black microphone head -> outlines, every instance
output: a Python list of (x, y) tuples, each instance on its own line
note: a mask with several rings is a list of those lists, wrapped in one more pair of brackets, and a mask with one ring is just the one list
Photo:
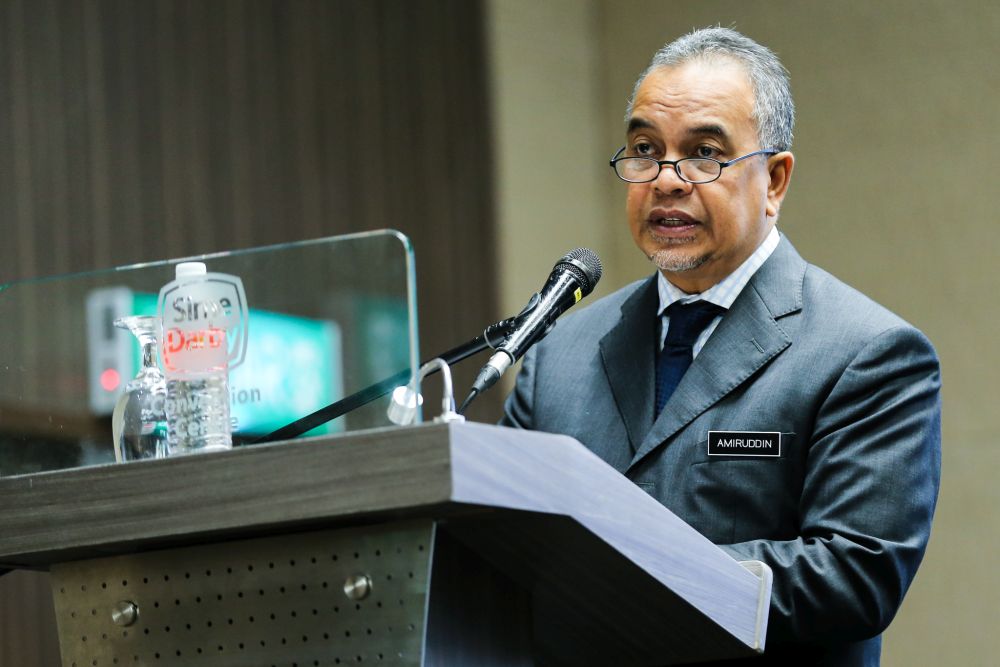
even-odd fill
[(571, 272), (577, 279), (581, 286), (583, 296), (589, 295), (602, 276), (603, 269), (600, 259), (592, 250), (585, 248), (577, 248), (568, 253), (556, 263), (556, 268), (561, 266)]

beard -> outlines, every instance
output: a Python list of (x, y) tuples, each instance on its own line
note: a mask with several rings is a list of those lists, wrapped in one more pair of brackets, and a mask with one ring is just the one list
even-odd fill
[(649, 258), (661, 271), (670, 272), (681, 272), (688, 271), (698, 268), (710, 259), (709, 254), (697, 255), (685, 250), (685, 245), (693, 239), (666, 239), (654, 234), (653, 237), (659, 242), (668, 246), (652, 253)]

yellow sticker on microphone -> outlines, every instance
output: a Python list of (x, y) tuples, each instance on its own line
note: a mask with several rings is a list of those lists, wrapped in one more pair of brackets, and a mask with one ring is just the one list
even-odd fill
[(583, 297), (581, 288), (577, 288), (574, 293), (575, 300), (574, 304), (575, 303), (579, 302), (582, 298)]

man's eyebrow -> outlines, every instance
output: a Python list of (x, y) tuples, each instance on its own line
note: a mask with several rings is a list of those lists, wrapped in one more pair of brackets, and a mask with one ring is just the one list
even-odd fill
[[(690, 136), (713, 136), (723, 140), (729, 140), (729, 134), (721, 125), (715, 124), (706, 124), (687, 129), (684, 133)], [(654, 124), (640, 117), (629, 118), (627, 130), (630, 133), (642, 129), (655, 129)]]
[(720, 125), (714, 124), (708, 124), (688, 129), (686, 133), (693, 136), (703, 136), (707, 135), (716, 137), (723, 140), (727, 140), (729, 136), (728, 132)]
[(630, 133), (639, 129), (652, 129), (654, 124), (642, 118), (633, 117), (628, 120), (627, 132)]

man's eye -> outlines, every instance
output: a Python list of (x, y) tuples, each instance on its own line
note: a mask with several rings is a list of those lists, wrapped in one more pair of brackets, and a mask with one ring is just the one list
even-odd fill
[(652, 145), (648, 143), (640, 142), (641, 143), (634, 144), (632, 150), (635, 155), (640, 156), (647, 156), (653, 153), (654, 149)]
[(695, 157), (704, 158), (717, 158), (721, 151), (711, 146), (703, 145), (697, 147), (695, 151)]

